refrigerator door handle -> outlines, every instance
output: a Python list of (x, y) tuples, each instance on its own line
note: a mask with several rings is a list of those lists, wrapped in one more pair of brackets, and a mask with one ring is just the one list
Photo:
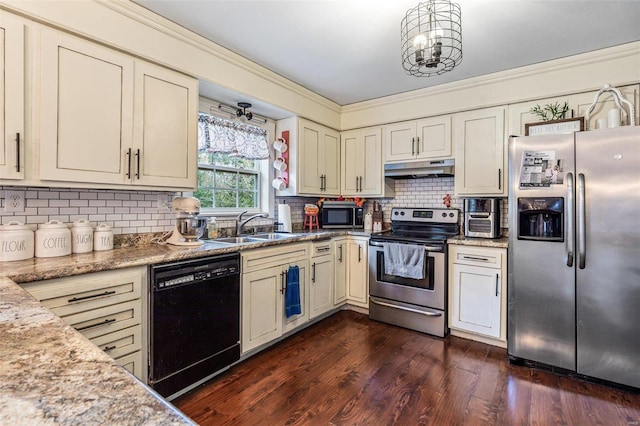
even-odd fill
[(578, 176), (577, 191), (577, 235), (578, 263), (578, 267), (581, 269), (585, 269), (586, 257), (586, 243), (585, 239), (586, 233), (586, 227), (585, 216), (586, 212), (585, 189), (585, 176), (581, 172)]
[(574, 204), (575, 196), (574, 192), (575, 190), (573, 173), (569, 172), (566, 177), (567, 177), (567, 226), (565, 244), (566, 255), (565, 259), (567, 267), (573, 267), (574, 259)]

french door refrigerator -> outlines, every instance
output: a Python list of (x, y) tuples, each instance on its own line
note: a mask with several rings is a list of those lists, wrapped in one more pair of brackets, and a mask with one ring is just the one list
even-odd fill
[(576, 372), (580, 374), (635, 387), (640, 387), (640, 127), (626, 127), (562, 134), (509, 138), (509, 232), (508, 265), (508, 353), (512, 361), (528, 360)]

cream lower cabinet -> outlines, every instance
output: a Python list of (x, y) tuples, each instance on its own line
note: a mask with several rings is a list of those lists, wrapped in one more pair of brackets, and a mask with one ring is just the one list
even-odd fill
[(170, 188), (193, 190), (196, 185), (196, 167), (198, 91), (197, 80), (171, 70), (148, 63), (91, 42), (53, 30), (43, 30), (42, 39), (41, 77), (40, 180)]
[(352, 305), (361, 307), (368, 308), (368, 237), (355, 237), (354, 236), (337, 238), (333, 240), (335, 261), (335, 274), (334, 303), (338, 305), (346, 302)]
[(3, 11), (0, 15), (0, 70), (2, 74), (0, 78), (0, 123), (0, 179), (23, 179), (25, 166), (24, 121), (24, 68), (25, 64), (24, 31), (24, 24), (19, 18)]
[[(302, 243), (248, 251), (242, 253), (242, 277), (241, 281), (242, 313), (242, 353), (246, 353), (260, 346), (267, 344), (308, 321), (310, 316), (309, 311), (309, 247), (308, 243)], [(299, 277), (301, 313), (287, 318), (285, 310), (285, 292), (287, 284), (287, 272), (291, 266), (299, 266)]]
[(452, 334), (472, 338), (501, 346), (506, 346), (506, 249), (463, 246), (459, 245), (449, 245), (449, 324)]
[(507, 195), (506, 181), (507, 163), (506, 153), (505, 122), (506, 107), (495, 107), (460, 113), (453, 115), (453, 139), (455, 147), (455, 196), (462, 196), (485, 195), (494, 196)]
[(315, 318), (333, 309), (334, 307), (334, 284), (333, 280), (334, 272), (334, 263), (331, 240), (312, 243), (312, 256), (310, 260), (311, 264), (310, 282), (309, 286), (310, 304), (310, 319)]
[(20, 285), (51, 311), (90, 340), (122, 366), (146, 383), (147, 378), (146, 315), (146, 280), (146, 268), (138, 267), (119, 270), (108, 271), (63, 278), (28, 283)]

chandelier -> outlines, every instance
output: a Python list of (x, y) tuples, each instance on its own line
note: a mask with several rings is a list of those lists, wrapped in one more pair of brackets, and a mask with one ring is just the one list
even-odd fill
[(415, 8), (409, 9), (401, 23), (401, 43), (403, 67), (408, 74), (415, 76), (425, 76), (438, 75), (451, 70), (462, 61), (461, 15), (460, 6), (447, 0), (430, 0), (418, 4)]

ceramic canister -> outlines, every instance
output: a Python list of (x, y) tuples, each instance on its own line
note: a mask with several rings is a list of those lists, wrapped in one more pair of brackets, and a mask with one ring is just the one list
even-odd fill
[(27, 226), (17, 221), (12, 221), (4, 225), (0, 225), (0, 261), (14, 261), (28, 259), (34, 257), (34, 232)]
[(74, 222), (71, 229), (72, 241), (72, 253), (82, 253), (91, 252), (93, 249), (93, 229), (90, 223), (86, 220), (81, 219)]
[(94, 251), (100, 251), (109, 250), (113, 249), (113, 233), (111, 228), (112, 227), (104, 223), (100, 223), (96, 228), (94, 234)]
[(35, 256), (40, 258), (45, 257), (52, 257), (63, 256), (71, 254), (72, 247), (71, 240), (71, 232), (65, 224), (56, 220), (52, 220), (45, 223), (41, 224), (35, 234)]

